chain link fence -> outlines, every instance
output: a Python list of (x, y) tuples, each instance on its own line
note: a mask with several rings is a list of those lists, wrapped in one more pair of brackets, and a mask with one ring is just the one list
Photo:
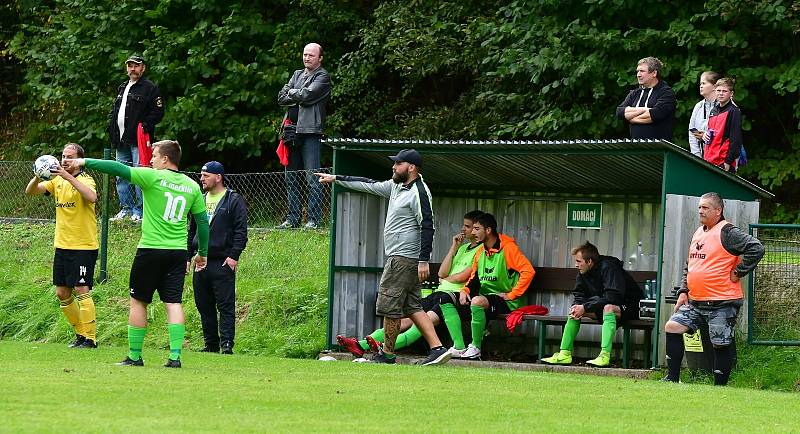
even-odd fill
[(784, 225), (752, 224), (749, 231), (762, 242), (765, 248), (765, 255), (752, 274), (748, 320), (748, 341), (753, 344), (780, 345), (800, 345), (800, 281), (800, 225)]
[[(310, 220), (314, 220), (318, 228), (328, 228), (330, 213), (330, 185), (320, 185), (311, 171), (279, 172), (231, 174), (224, 175), (226, 185), (240, 193), (248, 204), (248, 226), (252, 229), (267, 229), (276, 227), (289, 218), (289, 204), (288, 195), (290, 190), (294, 192), (293, 197), (295, 221), (290, 222), (295, 226), (301, 227)], [(27, 184), (33, 176), (30, 162), (10, 161), (0, 161), (0, 219), (22, 221), (51, 220), (55, 219), (55, 209), (49, 197), (26, 197), (24, 193)], [(115, 183), (112, 178), (109, 183), (109, 212), (112, 217), (119, 209)], [(88, 171), (97, 184), (98, 193), (102, 192), (103, 173)], [(182, 172), (199, 182), (200, 173)], [(99, 218), (102, 214), (101, 196), (96, 207)], [(330, 173), (330, 168), (322, 168), (319, 172)]]

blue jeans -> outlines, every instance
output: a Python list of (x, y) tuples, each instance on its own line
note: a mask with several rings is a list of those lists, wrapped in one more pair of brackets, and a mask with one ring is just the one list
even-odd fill
[[(121, 209), (126, 209), (133, 215), (142, 216), (142, 195), (140, 187), (133, 185), (127, 180), (120, 177), (116, 177), (116, 187), (119, 199)], [(122, 143), (116, 150), (116, 160), (129, 166), (138, 167), (139, 163), (139, 154), (138, 147), (129, 145)]]
[(287, 184), (288, 206), (287, 221), (294, 225), (299, 225), (302, 217), (302, 197), (300, 186), (304, 176), (308, 187), (308, 220), (319, 224), (321, 220), (322, 187), (317, 178), (312, 172), (320, 168), (321, 135), (297, 134), (295, 144), (289, 148), (289, 163), (286, 167), (285, 178)]

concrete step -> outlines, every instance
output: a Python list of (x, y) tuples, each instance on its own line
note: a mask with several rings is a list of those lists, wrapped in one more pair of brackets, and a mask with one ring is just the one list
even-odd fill
[[(448, 364), (453, 366), (490, 368), (501, 369), (510, 369), (522, 371), (554, 372), (602, 376), (610, 376), (637, 379), (648, 379), (653, 371), (645, 369), (627, 369), (611, 367), (607, 368), (599, 368), (582, 365), (559, 366), (536, 363), (527, 363), (492, 361), (476, 361), (455, 359), (451, 359)], [(329, 352), (323, 351), (319, 356), (330, 356), (340, 361), (351, 361), (356, 358), (349, 353), (341, 352)], [(397, 363), (402, 364), (412, 365), (419, 361), (423, 360), (423, 357), (403, 354), (397, 354)], [(366, 353), (368, 359), (372, 354)]]

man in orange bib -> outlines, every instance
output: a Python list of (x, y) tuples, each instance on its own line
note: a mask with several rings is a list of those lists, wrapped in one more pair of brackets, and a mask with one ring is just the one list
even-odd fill
[(759, 240), (726, 221), (723, 215), (724, 204), (720, 194), (710, 192), (701, 196), (699, 204), (700, 227), (695, 231), (690, 244), (687, 265), (684, 271), (674, 314), (665, 325), (668, 372), (666, 381), (679, 382), (680, 370), (684, 353), (683, 333), (694, 332), (705, 322), (708, 326), (710, 339), (715, 352), (714, 373), (715, 385), (727, 385), (735, 349), (731, 348), (738, 312), (744, 300), (740, 279), (753, 270), (764, 255), (764, 247)]

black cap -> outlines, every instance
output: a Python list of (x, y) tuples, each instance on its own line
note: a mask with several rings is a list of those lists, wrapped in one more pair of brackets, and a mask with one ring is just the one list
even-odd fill
[(203, 165), (201, 171), (209, 173), (214, 174), (224, 175), (224, 166), (220, 163), (216, 161), (210, 161)]
[(414, 149), (403, 149), (395, 156), (388, 156), (389, 159), (395, 162), (407, 162), (419, 167), (423, 166), (422, 165), (422, 158), (419, 152)]
[(134, 54), (134, 55), (129, 56), (125, 63), (133, 62), (134, 63), (141, 64), (145, 63), (145, 61), (143, 57), (139, 55)]

